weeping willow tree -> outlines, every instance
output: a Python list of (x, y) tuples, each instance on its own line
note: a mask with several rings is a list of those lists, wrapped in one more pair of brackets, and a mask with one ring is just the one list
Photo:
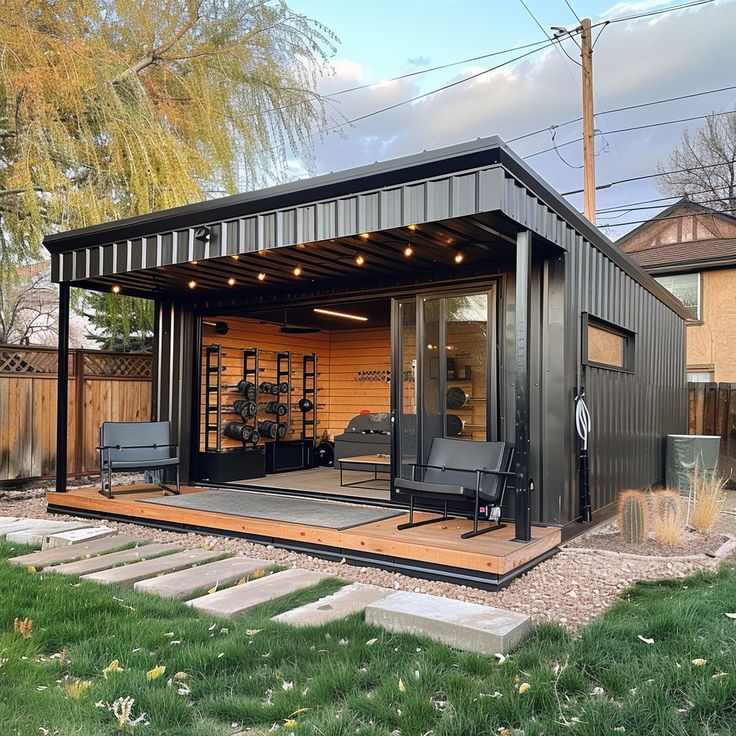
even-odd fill
[(336, 39), (323, 25), (291, 11), (285, 3), (253, 0), (12, 0), (0, 3), (0, 265), (3, 279), (13, 278), (17, 265), (40, 256), (41, 235), (184, 204), (281, 179), (289, 156), (296, 154), (311, 162), (309, 132), (326, 124), (325, 104), (316, 92), (318, 77), (325, 72)]

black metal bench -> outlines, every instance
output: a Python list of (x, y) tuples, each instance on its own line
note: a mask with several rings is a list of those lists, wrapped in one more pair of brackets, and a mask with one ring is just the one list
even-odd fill
[[(396, 527), (400, 530), (448, 520), (448, 502), (466, 498), (474, 502), (473, 530), (460, 535), (464, 540), (504, 527), (500, 519), (503, 500), (508, 478), (513, 475), (511, 471), (514, 452), (513, 446), (506, 442), (480, 442), (440, 438), (433, 438), (427, 464), (412, 463), (412, 480), (400, 478), (395, 479), (395, 490), (402, 495), (408, 495), (410, 500), (409, 521)], [(443, 500), (443, 516), (414, 522), (415, 497)], [(489, 517), (496, 520), (497, 524), (479, 530), (479, 509), (482, 503), (491, 506)]]
[(178, 444), (171, 443), (171, 427), (168, 421), (159, 422), (104, 422), (100, 429), (100, 443), (98, 449), (100, 457), (101, 488), (100, 493), (108, 498), (113, 498), (112, 487), (112, 473), (173, 467), (176, 473), (176, 486), (174, 490), (163, 484), (157, 484), (166, 493), (180, 493)]

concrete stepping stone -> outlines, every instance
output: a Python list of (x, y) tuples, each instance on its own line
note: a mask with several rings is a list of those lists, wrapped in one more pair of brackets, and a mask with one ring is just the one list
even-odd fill
[(42, 546), (42, 550), (51, 549), (72, 545), (83, 544), (101, 538), (111, 536), (116, 534), (116, 530), (110, 527), (104, 526), (98, 526), (96, 527), (85, 527), (73, 530), (56, 533), (47, 536), (44, 540)]
[(19, 520), (19, 517), (12, 517), (0, 516), (0, 527)]
[(74, 562), (48, 567), (46, 571), (62, 574), (82, 576), (113, 568), (119, 565), (135, 564), (143, 560), (156, 558), (183, 550), (180, 545), (163, 543), (142, 545), (136, 548), (103, 554)]
[(280, 614), (270, 619), (275, 622), (288, 624), (296, 627), (319, 626), (348, 616), (362, 611), (369, 605), (394, 593), (395, 591), (377, 586), (355, 583), (346, 586), (334, 593), (318, 600)]
[(186, 604), (204, 613), (227, 618), (247, 612), (260, 605), (307, 587), (315, 585), (329, 576), (316, 572), (300, 569), (290, 569), (251, 581), (243, 585), (226, 589), (188, 601)]
[(69, 563), (114, 551), (133, 544), (142, 545), (147, 544), (148, 540), (143, 540), (127, 535), (120, 534), (80, 544), (76, 544), (58, 548), (35, 552), (9, 559), (10, 564), (25, 566), (31, 565), (38, 569), (42, 569), (51, 565), (59, 565), (65, 563)]
[[(138, 581), (160, 575), (186, 569), (222, 556), (222, 552), (200, 549), (181, 551), (170, 555), (142, 561), (89, 574), (83, 575), (84, 579), (105, 584), (117, 584), (131, 587)], [(197, 575), (196, 571), (190, 574)]]
[(20, 518), (16, 520), (0, 523), (0, 538), (5, 538), (8, 533), (12, 533), (21, 530), (27, 529), (38, 523), (38, 519), (28, 519)]
[(88, 527), (88, 524), (77, 522), (64, 522), (49, 520), (40, 520), (36, 519), (34, 524), (24, 529), (7, 533), (6, 538), (8, 542), (30, 545), (36, 547), (41, 547), (46, 537), (52, 534), (82, 528)]
[(505, 653), (518, 644), (531, 628), (531, 621), (528, 616), (509, 611), (432, 595), (407, 592), (397, 592), (366, 607), (365, 612), (366, 623), (378, 626), (393, 632), (423, 635), (457, 649), (486, 654)]
[(273, 566), (274, 562), (244, 557), (234, 557), (204, 564), (193, 570), (188, 569), (136, 582), (133, 588), (139, 592), (148, 592), (162, 597), (183, 600), (201, 595), (216, 585), (223, 586), (246, 577), (259, 570), (265, 570)]

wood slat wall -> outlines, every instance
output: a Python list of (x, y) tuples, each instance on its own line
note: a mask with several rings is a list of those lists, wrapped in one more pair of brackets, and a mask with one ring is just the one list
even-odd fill
[[(318, 437), (327, 436), (331, 438), (343, 432), (350, 419), (364, 409), (374, 412), (388, 412), (390, 407), (390, 382), (358, 381), (357, 371), (388, 371), (390, 367), (390, 335), (388, 327), (370, 328), (299, 335), (281, 333), (276, 325), (264, 324), (245, 318), (212, 318), (227, 321), (229, 328), (227, 335), (203, 334), (203, 345), (220, 344), (223, 348), (224, 383), (235, 383), (242, 378), (242, 349), (256, 347), (263, 351), (292, 351), (293, 388), (292, 403), (301, 398), (301, 356), (306, 353), (316, 353), (318, 362)], [(274, 381), (276, 376), (275, 355), (267, 355), (261, 352), (262, 380)], [(203, 349), (200, 436), (200, 450), (204, 450), (204, 413), (206, 402), (204, 375), (205, 358)], [(300, 437), (301, 413), (292, 408), (291, 437)], [(241, 395), (235, 389), (223, 389), (223, 404), (230, 404)], [(240, 447), (242, 443), (222, 437), (222, 448)], [(236, 414), (223, 414), (222, 422), (239, 420)], [(215, 437), (213, 432), (209, 438), (213, 445)]]

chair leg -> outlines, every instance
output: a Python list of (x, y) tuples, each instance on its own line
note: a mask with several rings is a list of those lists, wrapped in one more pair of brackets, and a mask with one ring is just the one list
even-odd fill
[(443, 504), (444, 512), (442, 516), (437, 517), (416, 522), (413, 521), (414, 515), (414, 496), (410, 495), (409, 522), (397, 526), (397, 530), (403, 530), (440, 522), (447, 521), (449, 517), (447, 511), (447, 502), (445, 499)]

